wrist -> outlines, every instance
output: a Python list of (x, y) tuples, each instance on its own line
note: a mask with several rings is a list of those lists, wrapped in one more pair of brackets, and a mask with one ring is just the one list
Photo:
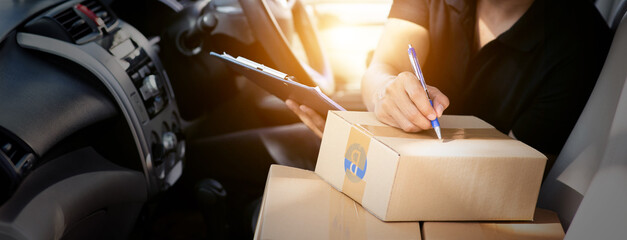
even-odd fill
[(372, 102), (373, 106), (384, 98), (386, 97), (387, 89), (394, 81), (395, 80), (395, 76), (392, 76), (390, 77), (378, 87), (377, 87), (373, 93), (372, 100)]

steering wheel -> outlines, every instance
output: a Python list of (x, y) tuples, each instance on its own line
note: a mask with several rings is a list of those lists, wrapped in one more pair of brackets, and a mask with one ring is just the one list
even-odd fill
[[(322, 51), (318, 36), (311, 19), (304, 6), (300, 0), (271, 0), (270, 4), (267, 0), (239, 0), (240, 5), (246, 17), (252, 32), (278, 68), (277, 70), (284, 72), (294, 76), (298, 82), (311, 86), (319, 86), (322, 91), (328, 94), (334, 93), (335, 85), (331, 68), (328, 60)], [(278, 23), (273, 12), (277, 12), (277, 10), (282, 13), (292, 13), (293, 19), (294, 27), (303, 45), (307, 58), (308, 64), (298, 59), (289, 44), (284, 33)]]

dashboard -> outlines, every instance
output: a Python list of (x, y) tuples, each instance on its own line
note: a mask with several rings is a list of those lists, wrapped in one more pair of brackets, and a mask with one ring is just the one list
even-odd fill
[[(22, 31), (17, 32), (16, 39), (20, 47), (48, 53), (63, 58), (80, 65), (99, 79), (114, 99), (127, 122), (133, 136), (151, 192), (165, 189), (177, 180), (182, 170), (182, 162), (185, 152), (185, 142), (181, 132), (179, 116), (173, 92), (166, 73), (153, 49), (156, 42), (150, 42), (136, 29), (116, 17), (110, 9), (96, 0), (89, 1), (70, 1), (52, 9), (28, 22)], [(45, 146), (38, 146), (37, 150), (45, 150)]]
[(107, 2), (96, 0), (43, 0), (39, 1), (9, 1), (0, 3), (0, 108), (0, 182), (2, 205), (0, 209), (0, 239), (46, 239), (69, 235), (63, 239), (83, 239), (93, 233), (79, 231), (81, 224), (108, 223), (102, 226), (117, 226), (101, 238), (114, 239), (127, 235), (134, 223), (128, 221), (139, 214), (143, 202), (171, 187), (182, 176), (185, 156), (185, 138), (183, 134), (181, 117), (171, 83), (158, 55), (159, 36), (148, 39), (134, 27), (116, 16)]

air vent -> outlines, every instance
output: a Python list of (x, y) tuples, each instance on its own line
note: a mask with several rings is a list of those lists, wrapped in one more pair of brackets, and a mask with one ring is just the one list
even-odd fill
[(75, 42), (91, 33), (93, 31), (87, 23), (75, 12), (73, 8), (69, 8), (54, 16), (54, 19), (64, 27), (71, 37)]
[(34, 163), (34, 154), (29, 151), (16, 141), (7, 136), (3, 134), (0, 134), (0, 154), (4, 155), (3, 157), (7, 159), (12, 165), (15, 169), (15, 171), (19, 174), (25, 173), (30, 170)]
[(36, 162), (36, 157), (30, 150), (30, 149), (21, 144), (16, 139), (15, 135), (11, 134), (5, 129), (0, 127), (0, 204), (10, 197), (21, 181), (33, 168)]
[(107, 27), (108, 28), (114, 25), (117, 19), (116, 18), (100, 1), (96, 0), (88, 0), (81, 3), (84, 5), (88, 8), (104, 21)]

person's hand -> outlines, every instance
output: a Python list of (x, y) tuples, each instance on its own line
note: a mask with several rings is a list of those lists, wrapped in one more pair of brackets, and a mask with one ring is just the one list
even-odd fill
[(440, 117), (445, 109), (449, 106), (449, 99), (435, 87), (427, 86), (431, 98), (433, 102), (433, 108), (430, 104), (426, 94), (418, 79), (413, 73), (407, 72), (402, 72), (384, 86), (375, 98), (374, 111), (377, 119), (387, 124), (401, 129), (407, 132), (415, 132), (431, 128), (430, 120), (435, 120), (436, 116)]
[(301, 105), (298, 103), (290, 99), (285, 102), (288, 107), (291, 110), (300, 118), (302, 122), (314, 132), (318, 137), (322, 138), (322, 135), (326, 121), (324, 118), (312, 109), (305, 105)]

